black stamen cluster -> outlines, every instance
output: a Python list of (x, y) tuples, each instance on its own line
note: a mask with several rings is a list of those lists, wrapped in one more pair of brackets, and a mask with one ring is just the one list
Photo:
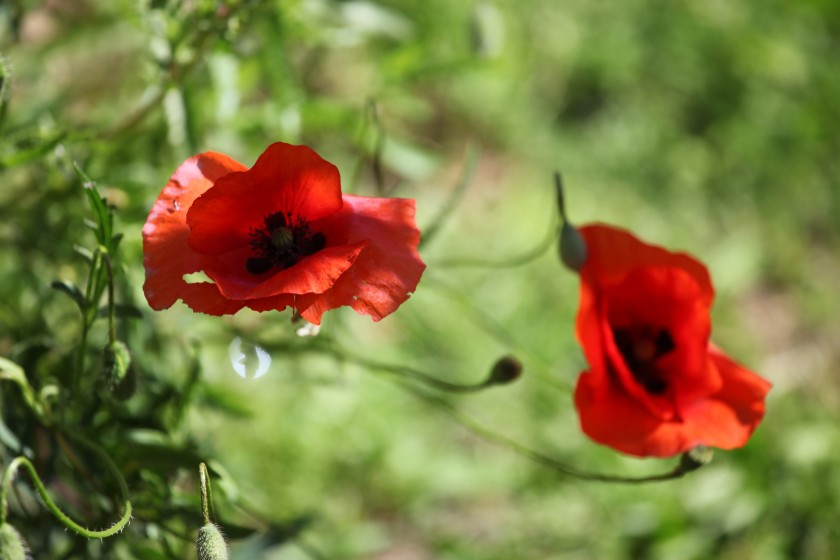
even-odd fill
[[(634, 332), (629, 329), (614, 328), (613, 333), (614, 340), (634, 379), (644, 387), (647, 392), (656, 395), (660, 395), (666, 392), (668, 385), (667, 380), (663, 378), (657, 366), (656, 361), (676, 348), (676, 344), (668, 331), (664, 329), (644, 329), (640, 332)], [(653, 343), (654, 350), (651, 356), (640, 358), (634, 350), (635, 344), (644, 339)]]
[(273, 268), (287, 269), (295, 264), (304, 257), (311, 255), (324, 248), (326, 244), (326, 238), (322, 232), (311, 233), (308, 220), (299, 216), (293, 217), (291, 213), (282, 211), (267, 215), (264, 219), (264, 225), (250, 230), (251, 246), (255, 256), (247, 258), (246, 268), (249, 273), (259, 275), (267, 272)]

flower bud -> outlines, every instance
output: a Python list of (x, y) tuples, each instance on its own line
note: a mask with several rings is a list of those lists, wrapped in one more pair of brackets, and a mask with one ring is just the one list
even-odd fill
[(516, 380), (520, 377), (523, 369), (521, 362), (516, 358), (512, 356), (502, 356), (494, 365), (487, 381), (485, 385), (491, 385), (506, 384)]
[(218, 526), (212, 523), (208, 523), (199, 529), (196, 544), (198, 560), (229, 560), (229, 552), (227, 544), (221, 531)]
[(584, 240), (578, 230), (565, 221), (564, 222), (561, 230), (560, 239), (560, 254), (561, 260), (565, 266), (574, 271), (580, 271), (587, 259), (587, 248)]
[(9, 523), (5, 523), (0, 526), (0, 560), (26, 560), (30, 558), (26, 544), (19, 532)]
[(125, 393), (125, 386), (127, 381), (132, 382), (133, 380), (128, 379), (131, 365), (131, 356), (128, 348), (123, 342), (117, 340), (107, 343), (103, 351), (103, 360), (102, 365), (104, 376), (107, 381), (109, 390), (115, 392)]
[(681, 472), (690, 472), (698, 469), (711, 462), (713, 458), (713, 449), (705, 446), (700, 445), (682, 454), (679, 467)]

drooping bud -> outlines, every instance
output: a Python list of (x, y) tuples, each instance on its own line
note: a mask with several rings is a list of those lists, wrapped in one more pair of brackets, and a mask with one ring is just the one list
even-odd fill
[(586, 261), (587, 257), (587, 248), (584, 240), (579, 231), (571, 225), (567, 218), (565, 206), (563, 184), (562, 177), (559, 173), (555, 173), (555, 182), (558, 210), (562, 223), (560, 235), (559, 253), (562, 263), (573, 271), (578, 272), (582, 268)]
[(521, 362), (515, 357), (508, 355), (501, 358), (496, 361), (486, 382), (486, 385), (495, 385), (506, 384), (514, 381), (521, 376), (523, 368)]
[(560, 254), (561, 260), (565, 266), (576, 272), (580, 271), (587, 259), (587, 248), (584, 240), (579, 231), (567, 222), (564, 222), (561, 230), (560, 241)]
[(132, 393), (134, 379), (130, 377), (131, 361), (131, 356), (128, 347), (122, 342), (117, 340), (108, 343), (103, 350), (103, 360), (102, 364), (104, 376), (108, 384), (109, 390), (126, 398)]
[(0, 526), (0, 560), (26, 560), (30, 558), (27, 545), (18, 531), (10, 523), (5, 523)]
[(219, 527), (213, 523), (207, 523), (199, 529), (196, 544), (197, 555), (199, 560), (229, 560), (229, 551), (227, 543)]
[(679, 468), (682, 472), (690, 472), (698, 469), (708, 464), (712, 461), (714, 453), (712, 448), (700, 445), (682, 454), (680, 461)]

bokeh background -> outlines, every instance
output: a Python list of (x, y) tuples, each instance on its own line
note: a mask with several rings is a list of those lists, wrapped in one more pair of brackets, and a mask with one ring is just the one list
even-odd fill
[[(233, 558), (422, 560), (433, 559), (830, 559), (840, 557), (840, 188), (840, 4), (829, 0), (791, 2), (515, 0), (112, 0), (4, 0), (0, 6), (0, 48), (3, 66), (0, 164), (0, 354), (22, 364), (34, 383), (58, 370), (78, 343), (78, 311), (52, 280), (84, 283), (84, 266), (73, 245), (91, 245), (90, 211), (71, 163), (78, 162), (116, 209), (116, 228), (122, 234), (119, 297), (141, 311), (120, 326), (137, 366), (138, 390), (198, 378), (185, 420), (167, 441), (190, 441), (215, 470), (217, 509), (237, 525), (273, 528), (233, 543)], [(174, 169), (188, 156), (206, 150), (221, 151), (248, 165), (273, 141), (308, 144), (341, 170), (345, 192), (417, 198), (418, 222), (428, 233), (421, 251), (429, 267), (416, 293), (392, 316), (375, 324), (345, 308), (327, 314), (320, 337), (369, 359), (413, 368), (452, 382), (480, 382), (500, 355), (515, 354), (525, 366), (520, 381), (462, 397), (436, 392), (403, 377), (307, 351), (287, 313), (250, 313), (223, 318), (195, 315), (182, 305), (154, 313), (143, 300), (141, 228), (152, 203)], [(585, 363), (573, 337), (578, 279), (559, 265), (553, 243), (556, 224), (552, 175), (563, 172), (570, 215), (575, 222), (604, 221), (631, 229), (650, 242), (691, 252), (709, 265), (717, 290), (713, 339), (773, 383), (766, 419), (745, 449), (718, 453), (712, 464), (681, 480), (649, 485), (604, 485), (563, 476), (477, 434), (444, 407), (446, 402), (482, 426), (583, 469), (632, 476), (667, 471), (674, 461), (634, 460), (590, 442), (579, 431), (570, 392)], [(189, 558), (193, 526), (176, 535), (159, 528), (147, 507), (115, 544), (88, 546), (88, 558)], [(84, 557), (55, 522), (55, 539), (29, 543), (46, 558)], [(196, 507), (193, 470), (173, 459), (171, 487), (185, 487), (184, 508)], [(245, 380), (230, 366), (229, 345), (237, 337), (250, 357)], [(256, 345), (271, 353), (272, 367), (259, 379), (252, 376)], [(106, 340), (103, 324), (90, 332), (90, 359)], [(10, 431), (26, 435), (27, 427), (5, 418)], [(49, 517), (41, 518), (36, 535), (48, 534)], [(3, 387), (6, 409), (19, 394)]]

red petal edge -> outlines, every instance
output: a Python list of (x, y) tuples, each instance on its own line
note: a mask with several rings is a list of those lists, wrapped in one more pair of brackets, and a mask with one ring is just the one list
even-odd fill
[(669, 251), (661, 247), (646, 243), (626, 230), (603, 224), (590, 224), (579, 228), (587, 247), (587, 259), (581, 271), (581, 281), (591, 283), (597, 287), (605, 287), (621, 281), (625, 275), (634, 269), (647, 266), (662, 266), (680, 268), (690, 274), (698, 284), (703, 294), (704, 301), (710, 308), (714, 295), (714, 290), (708, 270), (703, 263), (686, 253)]
[(575, 404), (578, 411), (582, 431), (593, 440), (627, 454), (638, 456), (671, 457), (701, 445), (726, 449), (744, 446), (764, 416), (765, 398), (771, 386), (769, 382), (733, 361), (714, 346), (709, 345), (709, 356), (717, 368), (723, 381), (722, 390), (708, 398), (699, 400), (682, 410), (683, 418), (675, 421), (661, 421), (649, 414), (645, 408), (616, 386), (609, 386), (596, 392), (589, 372), (583, 372), (579, 378), (575, 393)]
[(142, 231), (143, 239), (144, 265), (146, 274), (143, 290), (148, 302), (154, 310), (168, 309), (180, 298), (196, 312), (217, 315), (234, 313), (243, 307), (244, 303), (231, 301), (223, 297), (215, 285), (207, 282), (187, 283), (182, 276), (203, 270), (208, 264), (206, 256), (194, 251), (187, 242), (190, 232), (185, 218), (194, 200), (212, 186), (216, 180), (230, 173), (245, 170), (244, 166), (225, 155), (213, 152), (207, 152), (189, 158), (178, 167), (158, 197), (152, 208)]
[(316, 225), (331, 239), (344, 237), (347, 244), (365, 241), (369, 242), (347, 271), (342, 274), (330, 289), (319, 295), (299, 299), (297, 307), (303, 318), (312, 323), (319, 324), (323, 313), (329, 310), (348, 305), (358, 312), (372, 317), (377, 322), (396, 310), (415, 289), (426, 266), (418, 253), (420, 234), (415, 221), (415, 201), (410, 199), (364, 197), (345, 194), (343, 208), (337, 215)]
[(262, 226), (267, 215), (279, 211), (287, 212), (311, 221), (339, 212), (342, 204), (339, 170), (306, 146), (296, 146), (278, 142), (270, 145), (261, 155), (250, 170), (225, 176), (216, 182), (212, 189), (197, 199), (188, 213), (187, 218), (191, 233), (189, 243), (197, 251), (210, 254), (220, 254), (250, 246), (250, 229)]

